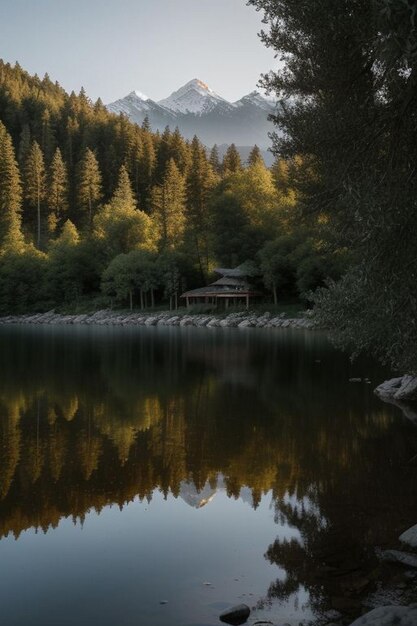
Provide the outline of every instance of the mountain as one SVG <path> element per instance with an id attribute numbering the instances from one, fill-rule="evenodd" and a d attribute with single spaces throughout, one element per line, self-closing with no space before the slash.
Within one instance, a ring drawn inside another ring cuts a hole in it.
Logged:
<path id="1" fill-rule="evenodd" d="M 190 140 L 196 133 L 206 146 L 234 143 L 241 147 L 257 145 L 261 148 L 267 149 L 271 143 L 267 135 L 273 128 L 267 117 L 276 109 L 276 102 L 268 99 L 255 90 L 233 104 L 215 92 L 201 80 L 193 79 L 168 97 L 157 102 L 137 91 L 133 91 L 125 97 L 106 106 L 108 110 L 115 113 L 124 113 L 133 121 L 140 124 L 148 117 L 152 130 L 162 131 L 167 125 L 174 129 L 177 125 L 183 135 Z"/>

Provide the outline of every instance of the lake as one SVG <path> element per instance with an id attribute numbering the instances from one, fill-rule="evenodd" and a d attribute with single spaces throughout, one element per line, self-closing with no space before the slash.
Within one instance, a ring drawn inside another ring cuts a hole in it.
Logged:
<path id="1" fill-rule="evenodd" d="M 30 327 L 0 327 L 0 596 L 2 623 L 8 626 L 215 626 L 223 609 L 244 602 L 254 609 L 248 623 L 264 620 L 297 626 L 324 615 L 327 621 L 338 612 L 344 617 L 359 615 L 362 597 L 377 591 L 375 547 L 391 547 L 403 530 L 416 522 L 417 485 L 415 467 L 408 462 L 417 452 L 417 429 L 396 409 L 374 397 L 373 388 L 390 375 L 366 358 L 352 364 L 346 356 L 332 348 L 322 333 L 309 331 L 176 328 Z M 370 382 L 349 383 L 351 377 L 368 378 Z"/>

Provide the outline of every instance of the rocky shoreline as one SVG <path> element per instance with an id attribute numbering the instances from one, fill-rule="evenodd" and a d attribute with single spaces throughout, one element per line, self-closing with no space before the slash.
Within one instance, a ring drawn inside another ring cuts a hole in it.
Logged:
<path id="1" fill-rule="evenodd" d="M 22 315 L 13 315 L 0 318 L 0 325 L 13 324 L 85 325 L 116 326 L 174 326 L 185 327 L 189 326 L 213 328 L 217 327 L 226 328 L 289 328 L 314 330 L 318 328 L 314 321 L 306 315 L 298 318 L 288 318 L 285 313 L 275 316 L 268 312 L 260 314 L 251 312 L 243 312 L 231 313 L 225 316 L 210 314 L 190 314 L 186 312 L 166 311 L 155 313 L 136 312 L 132 313 L 124 313 L 108 310 L 101 310 L 96 312 L 79 315 L 65 315 L 56 313 L 52 311 L 46 313 Z"/>

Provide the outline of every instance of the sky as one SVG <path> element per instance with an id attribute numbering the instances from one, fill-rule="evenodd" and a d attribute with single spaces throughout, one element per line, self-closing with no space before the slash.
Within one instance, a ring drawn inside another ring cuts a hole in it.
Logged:
<path id="1" fill-rule="evenodd" d="M 101 97 L 106 104 L 126 95 L 133 90 L 138 90 L 155 100 L 162 99 L 193 78 L 199 78 L 228 100 L 234 101 L 254 90 L 261 74 L 273 68 L 276 62 L 272 51 L 265 48 L 257 35 L 262 26 L 262 15 L 246 5 L 246 0 L 0 0 L 0 57 L 13 64 L 16 60 L 30 73 L 42 76 L 47 72 L 52 80 L 57 80 L 68 91 L 78 91 L 82 85 L 93 100 Z"/>

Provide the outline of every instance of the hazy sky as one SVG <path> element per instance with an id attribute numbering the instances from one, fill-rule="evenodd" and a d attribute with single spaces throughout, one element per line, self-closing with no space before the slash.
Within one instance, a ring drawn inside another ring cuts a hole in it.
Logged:
<path id="1" fill-rule="evenodd" d="M 31 73 L 42 75 L 46 72 L 66 89 L 78 91 L 82 84 L 93 100 L 99 96 L 107 103 L 125 95 L 135 88 L 156 100 L 163 98 L 192 78 L 199 78 L 227 99 L 235 100 L 255 89 L 260 75 L 276 65 L 272 51 L 265 49 L 257 36 L 261 26 L 261 16 L 244 0 L 0 0 L 0 57 L 9 62 L 17 61 Z"/>

